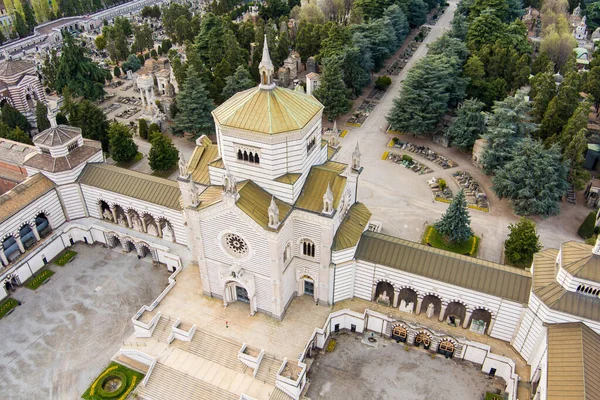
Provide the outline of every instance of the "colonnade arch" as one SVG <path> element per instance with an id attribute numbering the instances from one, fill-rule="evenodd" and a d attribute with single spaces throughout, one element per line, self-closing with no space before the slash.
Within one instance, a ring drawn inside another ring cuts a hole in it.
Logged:
<path id="1" fill-rule="evenodd" d="M 115 232 L 108 232 L 106 235 L 107 241 L 107 245 L 111 248 L 116 248 L 121 247 L 122 251 L 127 253 L 135 250 L 139 259 L 143 258 L 150 254 L 152 260 L 157 262 L 159 261 L 157 251 L 144 241 L 138 240 L 129 236 L 121 235 Z"/>
<path id="2" fill-rule="evenodd" d="M 391 306 L 393 301 L 394 295 L 394 287 L 392 283 L 385 280 L 381 280 L 376 284 L 374 296 L 373 300 L 379 304 L 382 304 L 387 306 Z"/>
<path id="3" fill-rule="evenodd" d="M 34 246 L 38 242 L 52 231 L 52 227 L 46 211 L 40 211 L 31 219 L 22 223 L 16 230 L 5 234 L 1 241 L 0 256 L 0 265 L 6 266 L 17 259 L 22 254 Z"/>
<path id="4" fill-rule="evenodd" d="M 163 216 L 156 216 L 146 211 L 140 211 L 132 207 L 124 207 L 117 203 L 109 203 L 101 199 L 97 202 L 102 219 L 125 227 L 131 229 L 170 241 L 175 243 L 175 236 L 173 227 L 171 222 Z"/>

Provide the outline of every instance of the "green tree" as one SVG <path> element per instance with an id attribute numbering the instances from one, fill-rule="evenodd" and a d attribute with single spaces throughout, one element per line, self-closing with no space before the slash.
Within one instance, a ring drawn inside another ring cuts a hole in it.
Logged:
<path id="1" fill-rule="evenodd" d="M 151 137 L 151 148 L 149 152 L 148 159 L 150 167 L 155 171 L 167 171 L 175 167 L 179 159 L 179 154 L 177 149 L 172 142 L 171 139 L 161 133 L 154 133 Z"/>
<path id="2" fill-rule="evenodd" d="M 222 97 L 225 101 L 238 92 L 254 87 L 256 85 L 251 76 L 247 68 L 240 64 L 232 75 L 226 78 L 225 85 L 222 92 Z"/>
<path id="3" fill-rule="evenodd" d="M 545 149 L 541 143 L 525 137 L 517 143 L 513 150 L 512 159 L 497 171 L 493 179 L 493 190 L 498 197 L 510 199 L 517 215 L 539 215 L 545 217 L 556 215 L 560 212 L 561 199 L 566 193 L 568 185 L 567 180 L 568 167 L 561 160 L 560 150 L 555 146 Z"/>
<path id="4" fill-rule="evenodd" d="M 101 97 L 105 94 L 103 87 L 110 74 L 105 70 L 101 68 L 87 56 L 87 50 L 74 41 L 70 35 L 66 34 L 64 40 L 64 44 L 62 48 L 62 52 L 57 66 L 55 88 L 60 94 L 65 87 L 69 87 L 72 94 L 76 96 L 81 96 L 87 99 L 95 100 Z"/>
<path id="5" fill-rule="evenodd" d="M 153 32 L 148 24 L 133 26 L 134 42 L 132 46 L 132 50 L 138 52 L 153 48 L 154 44 L 153 36 Z"/>
<path id="6" fill-rule="evenodd" d="M 27 36 L 29 32 L 25 21 L 20 13 L 16 13 L 14 16 L 14 25 L 17 35 L 18 33 L 19 38 L 23 38 Z"/>
<path id="7" fill-rule="evenodd" d="M 81 128 L 83 137 L 88 139 L 100 141 L 103 151 L 108 152 L 109 150 L 109 143 L 108 132 L 109 124 L 103 111 L 89 100 L 85 99 L 74 107 L 69 116 L 69 123 L 73 126 Z"/>
<path id="8" fill-rule="evenodd" d="M 200 77 L 193 67 L 189 66 L 187 72 L 187 77 L 182 89 L 177 95 L 177 106 L 179 111 L 175 119 L 173 129 L 174 133 L 181 135 L 187 132 L 192 134 L 196 137 L 204 133 L 208 134 L 214 131 L 214 122 L 210 112 L 215 108 L 208 95 L 206 88 Z"/>
<path id="9" fill-rule="evenodd" d="M 548 63 L 547 69 L 535 75 L 531 80 L 531 92 L 530 94 L 533 100 L 532 114 L 536 122 L 541 122 L 551 100 L 556 96 L 557 90 L 554 75 L 554 67 L 552 63 Z"/>
<path id="10" fill-rule="evenodd" d="M 162 54 L 168 54 L 169 51 L 172 47 L 172 43 L 170 39 L 163 39 L 160 46 L 162 50 Z"/>
<path id="11" fill-rule="evenodd" d="M 472 237 L 473 233 L 470 227 L 470 217 L 468 212 L 466 198 L 463 190 L 461 189 L 451 203 L 447 210 L 442 217 L 434 226 L 437 231 L 451 242 L 456 243 L 462 242 Z"/>
<path id="12" fill-rule="evenodd" d="M 596 211 L 591 211 L 587 216 L 580 226 L 578 230 L 578 234 L 581 238 L 586 239 L 591 238 L 594 234 L 595 225 L 596 221 L 597 213 Z"/>
<path id="13" fill-rule="evenodd" d="M 483 14 L 476 18 L 469 26 L 467 34 L 467 43 L 469 48 L 473 51 L 481 49 L 484 45 L 496 43 L 496 41 L 502 39 L 506 28 L 506 25 L 498 18 L 492 14 Z"/>
<path id="14" fill-rule="evenodd" d="M 148 128 L 148 137 L 150 137 L 151 138 L 154 133 L 162 133 L 160 127 L 155 123 L 151 123 L 149 127 Z"/>
<path id="15" fill-rule="evenodd" d="M 120 70 L 119 66 L 115 66 L 113 70 L 113 75 L 118 78 L 121 76 L 121 68 Z"/>
<path id="16" fill-rule="evenodd" d="M 553 136 L 556 138 L 560 133 L 575 110 L 578 104 L 580 89 L 579 74 L 576 72 L 571 72 L 565 78 L 563 82 L 559 87 L 557 94 L 549 103 L 541 123 L 538 134 L 541 139 L 545 140 Z M 551 143 L 556 141 L 552 138 Z"/>
<path id="17" fill-rule="evenodd" d="M 28 134 L 27 134 L 22 130 L 18 127 L 13 129 L 6 124 L 2 121 L 0 121 L 0 138 L 4 138 L 10 140 L 27 144 L 31 145 L 32 143 L 31 139 Z"/>
<path id="18" fill-rule="evenodd" d="M 134 159 L 138 152 L 138 147 L 133 138 L 129 128 L 123 124 L 118 122 L 114 122 L 110 124 L 108 131 L 110 154 L 112 159 L 116 162 L 128 162 Z"/>
<path id="19" fill-rule="evenodd" d="M 127 61 L 123 62 L 121 66 L 124 72 L 130 70 L 133 72 L 135 72 L 140 69 L 142 64 L 138 57 L 134 54 L 130 54 L 127 59 Z"/>
<path id="20" fill-rule="evenodd" d="M 348 112 L 351 108 L 351 104 L 348 98 L 349 92 L 343 81 L 339 64 L 335 62 L 326 62 L 319 87 L 315 90 L 314 95 L 324 106 L 324 113 L 330 121 Z"/>
<path id="21" fill-rule="evenodd" d="M 600 66 L 595 66 L 597 67 L 593 67 L 587 75 L 585 86 L 585 91 L 593 97 L 594 102 L 594 106 L 597 113 L 600 107 Z"/>
<path id="22" fill-rule="evenodd" d="M 48 110 L 45 104 L 37 100 L 36 105 L 36 117 L 37 127 L 40 133 L 41 132 L 42 132 L 50 127 L 50 123 L 47 117 Z"/>
<path id="23" fill-rule="evenodd" d="M 143 119 L 139 119 L 138 124 L 138 133 L 141 138 L 147 140 L 149 136 L 148 131 L 148 125 L 146 120 L 142 118 Z"/>
<path id="24" fill-rule="evenodd" d="M 541 250 L 542 248 L 536 229 L 535 222 L 522 216 L 518 223 L 514 224 L 510 224 L 508 228 L 510 232 L 507 239 L 504 244 L 505 257 L 508 264 L 515 266 L 529 267 L 532 263 L 534 254 Z"/>
<path id="25" fill-rule="evenodd" d="M 162 14 L 162 23 L 166 33 L 169 37 L 173 38 L 175 34 L 175 22 L 180 16 L 184 16 L 189 22 L 192 17 L 189 7 L 185 7 L 184 5 L 176 3 L 171 3 L 169 6 L 164 8 Z"/>
<path id="26" fill-rule="evenodd" d="M 466 151 L 472 148 L 475 141 L 484 133 L 485 127 L 485 117 L 482 111 L 484 106 L 482 102 L 472 99 L 467 99 L 458 110 L 456 119 L 453 122 L 447 132 L 447 136 L 452 146 L 460 149 Z"/>
<path id="27" fill-rule="evenodd" d="M 411 28 L 415 28 L 425 23 L 427 18 L 428 6 L 423 0 L 408 0 L 407 12 L 407 16 L 409 24 Z"/>
<path id="28" fill-rule="evenodd" d="M 31 130 L 31 126 L 26 117 L 22 114 L 15 108 L 7 102 L 1 107 L 1 115 L 0 119 L 11 129 L 15 130 L 14 129 L 18 127 L 23 131 L 28 132 Z"/>
<path id="29" fill-rule="evenodd" d="M 25 0 L 23 3 L 23 12 L 24 12 L 23 16 L 29 32 L 33 32 L 34 28 L 37 24 L 32 6 L 30 5 L 29 1 Z"/>
<path id="30" fill-rule="evenodd" d="M 583 190 L 590 177 L 590 173 L 582 167 L 585 160 L 585 154 L 588 147 L 588 143 L 586 137 L 587 129 L 581 129 L 578 133 L 573 136 L 570 142 L 566 147 L 563 153 L 563 161 L 568 165 L 568 175 L 567 179 L 569 183 L 573 185 L 576 190 Z"/>
<path id="31" fill-rule="evenodd" d="M 96 37 L 94 41 L 96 47 L 99 51 L 103 51 L 107 46 L 107 40 L 105 36 L 101 34 Z"/>
<path id="32" fill-rule="evenodd" d="M 465 42 L 467 36 L 468 26 L 466 18 L 463 14 L 459 13 L 455 13 L 451 25 L 450 35 L 453 37 L 458 39 Z"/>

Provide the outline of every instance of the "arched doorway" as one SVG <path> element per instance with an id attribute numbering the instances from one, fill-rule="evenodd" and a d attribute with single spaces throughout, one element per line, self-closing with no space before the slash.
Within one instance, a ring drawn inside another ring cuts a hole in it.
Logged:
<path id="1" fill-rule="evenodd" d="M 381 281 L 377 283 L 375 292 L 374 301 L 381 305 L 391 306 L 393 301 L 394 292 L 394 288 L 392 284 L 385 281 Z"/>
<path id="2" fill-rule="evenodd" d="M 439 344 L 438 346 L 437 353 L 444 355 L 447 358 L 452 358 L 455 351 L 455 347 L 453 343 L 451 341 L 447 340 L 442 340 Z"/>
<path id="3" fill-rule="evenodd" d="M 434 295 L 426 295 L 423 299 L 421 306 L 420 313 L 426 313 L 427 318 L 432 318 L 439 315 L 441 308 L 442 302 L 440 298 Z"/>
<path id="4" fill-rule="evenodd" d="M 3 240 L 2 247 L 5 256 L 9 262 L 11 262 L 18 258 L 21 253 L 17 242 L 15 238 L 11 235 L 9 235 Z"/>
<path id="5" fill-rule="evenodd" d="M 424 348 L 425 349 L 429 349 L 429 348 L 431 344 L 431 338 L 428 334 L 424 332 L 419 332 L 415 337 L 414 344 L 417 348 L 418 347 L 422 344 Z"/>
<path id="6" fill-rule="evenodd" d="M 299 279 L 299 287 L 298 287 L 300 295 L 306 295 L 311 297 L 316 300 L 316 287 L 315 280 L 311 276 L 307 275 L 302 275 Z"/>
<path id="7" fill-rule="evenodd" d="M 415 312 L 416 308 L 417 301 L 418 299 L 416 291 L 410 288 L 404 288 L 399 291 L 399 310 L 405 312 L 411 313 Z"/>
<path id="8" fill-rule="evenodd" d="M 110 247 L 118 249 L 120 247 L 122 250 L 123 246 L 120 239 L 116 236 L 113 236 L 112 238 Z"/>
<path id="9" fill-rule="evenodd" d="M 36 242 L 36 238 L 29 224 L 26 224 L 21 227 L 19 231 L 19 235 L 21 239 L 21 241 L 25 249 L 31 248 Z"/>
<path id="10" fill-rule="evenodd" d="M 444 319 L 449 325 L 457 327 L 461 327 L 465 317 L 466 313 L 466 308 L 464 304 L 457 302 L 450 302 L 447 307 L 445 312 Z"/>
<path id="11" fill-rule="evenodd" d="M 465 328 L 470 328 L 471 331 L 480 334 L 492 333 L 487 331 L 492 319 L 492 315 L 488 310 L 482 309 L 475 309 L 471 315 L 469 323 Z"/>
<path id="12" fill-rule="evenodd" d="M 113 214 L 116 218 L 116 221 L 112 221 L 117 223 L 120 225 L 127 227 L 129 227 L 124 209 L 119 205 L 115 203 L 113 210 Z"/>
<path id="13" fill-rule="evenodd" d="M 41 213 L 36 216 L 35 221 L 36 229 L 38 233 L 41 238 L 44 237 L 49 234 L 52 230 L 52 229 L 47 218 L 44 213 Z"/>
<path id="14" fill-rule="evenodd" d="M 134 242 L 130 239 L 128 238 L 124 238 L 122 241 L 123 247 L 123 251 L 127 252 L 128 253 L 132 251 L 135 247 L 135 246 Z"/>
<path id="15" fill-rule="evenodd" d="M 145 243 L 139 243 L 138 246 L 138 258 L 142 259 L 143 258 L 150 254 L 151 256 L 151 251 L 149 245 L 148 245 Z"/>
<path id="16" fill-rule="evenodd" d="M 392 328 L 392 335 L 391 335 L 393 340 L 396 340 L 397 344 L 399 342 L 406 342 L 407 338 L 407 329 L 400 325 L 397 325 Z"/>
<path id="17" fill-rule="evenodd" d="M 158 221 L 158 227 L 159 231 L 158 234 L 164 239 L 173 242 L 175 242 L 174 230 L 172 225 L 168 219 L 164 218 L 160 218 Z"/>
<path id="18" fill-rule="evenodd" d="M 234 279 L 229 278 L 229 280 L 223 283 L 223 297 L 224 305 L 227 306 L 231 303 L 236 302 L 247 303 L 250 307 L 250 315 L 254 315 L 256 311 L 256 297 L 253 289 L 246 286 L 244 282 L 234 278 Z"/>
<path id="19" fill-rule="evenodd" d="M 99 204 L 99 208 L 101 216 L 101 218 L 109 221 L 114 222 L 113 219 L 113 215 L 110 206 L 105 201 L 101 200 L 100 200 L 98 204 Z"/>

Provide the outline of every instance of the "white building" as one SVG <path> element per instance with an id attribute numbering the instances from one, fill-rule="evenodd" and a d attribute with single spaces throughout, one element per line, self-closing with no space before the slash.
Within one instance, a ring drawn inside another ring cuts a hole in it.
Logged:
<path id="1" fill-rule="evenodd" d="M 294 296 L 307 295 L 324 305 L 355 297 L 383 304 L 408 314 L 413 313 L 510 343 L 532 367 L 530 375 L 520 379 L 532 382 L 536 399 L 598 399 L 598 334 L 600 330 L 600 248 L 568 241 L 559 250 L 547 249 L 537 254 L 530 271 L 463 256 L 368 230 L 371 214 L 365 205 L 356 202 L 356 190 L 361 170 L 359 148 L 354 149 L 350 166 L 329 159 L 332 153 L 321 137 L 322 106 L 314 97 L 273 84 L 274 67 L 265 44 L 260 70 L 261 85 L 237 94 L 213 111 L 217 134 L 216 144 L 202 136 L 189 162 L 180 159 L 180 178 L 175 182 L 104 164 L 99 144 L 82 138 L 79 129 L 57 125 L 51 112 L 51 127 L 34 138 L 35 151 L 27 155 L 23 163 L 30 177 L 0 198 L 0 220 L 2 297 L 11 286 L 21 284 L 74 241 L 97 242 L 152 258 L 173 270 L 191 262 L 198 264 L 204 295 L 222 299 L 224 306 L 236 301 L 247 303 L 250 315 L 260 311 L 281 320 Z M 446 355 L 472 359 L 471 344 L 381 315 L 381 332 L 409 343 L 422 343 Z M 510 398 L 516 398 L 516 383 L 506 387 Z M 375 317 L 363 324 L 371 329 Z"/>

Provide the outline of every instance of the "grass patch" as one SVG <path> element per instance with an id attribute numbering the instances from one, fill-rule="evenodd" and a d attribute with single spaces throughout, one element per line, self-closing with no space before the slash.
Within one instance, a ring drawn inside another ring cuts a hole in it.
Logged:
<path id="1" fill-rule="evenodd" d="M 326 352 L 333 352 L 336 346 L 337 341 L 336 340 L 332 338 L 329 342 L 326 349 Z"/>
<path id="2" fill-rule="evenodd" d="M 29 279 L 25 285 L 28 288 L 32 290 L 36 290 L 38 288 L 48 279 L 54 274 L 54 272 L 50 270 L 46 269 L 42 271 L 38 275 L 33 277 Z"/>
<path id="3" fill-rule="evenodd" d="M 0 302 L 0 319 L 2 318 L 13 309 L 18 306 L 18 302 L 14 299 L 9 297 Z"/>
<path id="4" fill-rule="evenodd" d="M 423 237 L 422 243 L 436 248 L 445 250 L 460 254 L 471 256 L 476 256 L 480 239 L 481 238 L 474 236 L 460 243 L 455 243 L 447 242 L 437 231 L 433 226 L 428 226 Z"/>
<path id="5" fill-rule="evenodd" d="M 490 392 L 486 392 L 484 400 L 503 400 L 504 398 L 503 396 L 495 394 Z"/>
<path id="6" fill-rule="evenodd" d="M 115 399 L 124 400 L 135 388 L 141 381 L 145 375 L 114 362 L 111 362 L 108 366 L 94 381 L 82 396 L 83 399 L 88 400 L 94 400 Z M 121 387 L 112 393 L 105 392 L 102 386 L 108 378 L 115 376 L 122 380 Z"/>
<path id="7" fill-rule="evenodd" d="M 153 176 L 159 177 L 161 178 L 165 178 L 165 179 L 172 175 L 178 168 L 178 166 L 177 166 L 165 171 L 154 171 L 150 174 Z"/>
<path id="8" fill-rule="evenodd" d="M 137 163 L 142 160 L 143 156 L 144 155 L 140 152 L 138 152 L 132 160 L 125 162 L 120 162 L 116 163 L 116 166 L 123 168 L 129 169 L 130 168 Z"/>
<path id="9" fill-rule="evenodd" d="M 53 263 L 61 267 L 65 265 L 77 255 L 78 254 L 74 251 L 70 250 L 66 250 L 60 254 Z"/>

